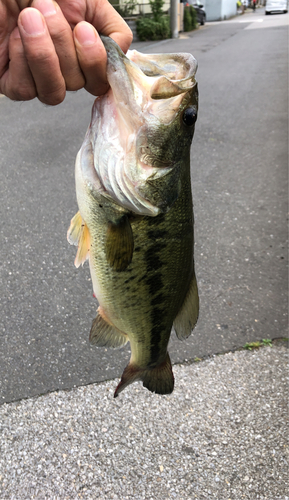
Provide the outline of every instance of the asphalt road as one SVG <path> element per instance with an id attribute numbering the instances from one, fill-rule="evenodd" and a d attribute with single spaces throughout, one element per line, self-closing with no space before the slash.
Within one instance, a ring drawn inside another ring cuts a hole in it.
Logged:
<path id="1" fill-rule="evenodd" d="M 178 40 L 134 45 L 145 52 L 192 52 L 199 61 L 198 77 L 200 96 L 200 112 L 192 148 L 192 179 L 196 228 L 196 268 L 200 291 L 201 309 L 199 322 L 193 335 L 183 344 L 173 336 L 169 351 L 174 363 L 232 349 L 252 340 L 287 336 L 287 252 L 286 248 L 287 228 L 287 29 L 288 15 L 267 17 L 260 10 L 228 22 L 211 24 Z M 0 165 L 1 213 L 0 278 L 1 299 L 0 402 L 8 402 L 51 391 L 119 377 L 129 357 L 129 348 L 118 351 L 91 348 L 88 342 L 89 329 L 96 310 L 88 268 L 75 270 L 73 263 L 76 250 L 66 242 L 66 232 L 71 218 L 77 210 L 74 186 L 74 161 L 89 121 L 93 98 L 84 92 L 71 93 L 62 104 L 55 108 L 46 107 L 38 102 L 14 103 L 0 96 Z"/>

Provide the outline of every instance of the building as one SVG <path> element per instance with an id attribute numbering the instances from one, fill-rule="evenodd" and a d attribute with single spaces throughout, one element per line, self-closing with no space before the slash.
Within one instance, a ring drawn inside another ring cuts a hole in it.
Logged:
<path id="1" fill-rule="evenodd" d="M 206 12 L 206 17 L 207 21 L 218 21 L 228 19 L 237 14 L 237 9 L 236 0 L 204 0 L 204 4 Z"/>

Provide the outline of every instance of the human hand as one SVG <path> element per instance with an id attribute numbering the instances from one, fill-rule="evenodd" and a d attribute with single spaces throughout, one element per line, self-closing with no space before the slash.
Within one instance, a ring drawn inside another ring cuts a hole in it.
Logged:
<path id="1" fill-rule="evenodd" d="M 42 102 L 52 105 L 59 104 L 64 98 L 67 90 L 77 90 L 83 87 L 94 95 L 102 95 L 108 88 L 106 76 L 106 52 L 97 32 L 112 37 L 126 53 L 132 40 L 132 34 L 126 23 L 118 14 L 107 0 L 60 0 L 56 2 L 52 0 L 0 0 L 0 92 L 14 100 L 28 100 L 37 97 Z"/>

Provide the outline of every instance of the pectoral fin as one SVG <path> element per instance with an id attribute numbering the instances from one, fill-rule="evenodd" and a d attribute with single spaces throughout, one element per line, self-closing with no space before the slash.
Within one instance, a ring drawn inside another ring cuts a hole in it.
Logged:
<path id="1" fill-rule="evenodd" d="M 68 242 L 72 245 L 78 246 L 80 235 L 81 235 L 83 220 L 80 214 L 80 212 L 77 212 L 73 218 L 72 217 L 71 221 L 67 234 L 67 238 Z"/>
<path id="2" fill-rule="evenodd" d="M 91 344 L 100 347 L 107 347 L 116 348 L 124 346 L 128 342 L 128 338 L 125 334 L 118 330 L 112 325 L 111 325 L 104 319 L 103 319 L 98 310 L 98 313 L 96 317 L 93 321 L 90 333 L 89 340 Z"/>
<path id="3" fill-rule="evenodd" d="M 79 212 L 78 211 L 71 221 L 71 223 L 67 235 L 68 243 L 78 246 L 75 262 L 74 263 L 77 268 L 86 261 L 89 255 L 90 243 L 90 236 L 89 231 Z"/>
<path id="4" fill-rule="evenodd" d="M 181 309 L 178 314 L 174 321 L 174 326 L 177 336 L 181 340 L 187 338 L 191 333 L 197 322 L 199 310 L 199 301 L 197 284 L 195 274 L 191 281 L 190 286 Z"/>
<path id="5" fill-rule="evenodd" d="M 106 254 L 107 260 L 110 266 L 116 271 L 124 271 L 130 263 L 132 259 L 133 253 L 134 244 L 133 235 L 130 223 L 128 218 L 125 214 L 116 223 L 112 222 L 109 222 L 107 230 L 106 245 Z"/>

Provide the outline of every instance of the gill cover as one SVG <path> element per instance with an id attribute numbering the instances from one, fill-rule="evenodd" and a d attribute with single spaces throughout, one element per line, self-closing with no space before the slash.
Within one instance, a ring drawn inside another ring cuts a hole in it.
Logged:
<path id="1" fill-rule="evenodd" d="M 123 209 L 139 215 L 155 216 L 168 210 L 178 196 L 181 158 L 176 157 L 174 152 L 170 153 L 168 143 L 177 140 L 175 128 L 181 126 L 180 111 L 194 91 L 196 86 L 195 75 L 198 63 L 191 54 L 153 55 L 143 55 L 134 50 L 125 55 L 114 41 L 107 37 L 101 37 L 107 52 L 107 77 L 111 88 L 105 95 L 96 99 L 93 107 L 91 121 L 85 140 L 77 158 L 77 169 L 81 170 L 83 178 L 89 187 L 115 203 Z"/>

